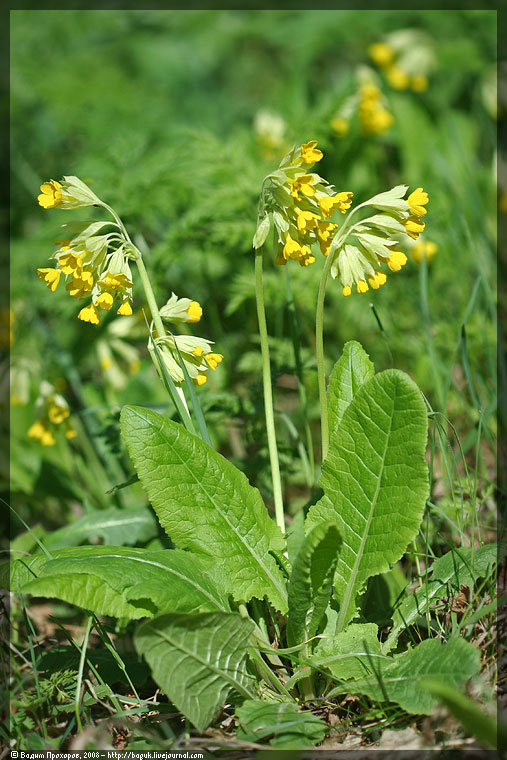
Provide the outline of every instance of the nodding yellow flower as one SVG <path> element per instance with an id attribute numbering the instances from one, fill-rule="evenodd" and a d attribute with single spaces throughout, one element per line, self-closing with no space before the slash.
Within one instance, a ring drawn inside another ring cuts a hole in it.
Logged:
<path id="1" fill-rule="evenodd" d="M 189 316 L 189 322 L 196 323 L 200 321 L 203 312 L 202 308 L 199 303 L 195 301 L 192 301 L 186 311 Z"/>
<path id="2" fill-rule="evenodd" d="M 61 272 L 60 270 L 53 268 L 40 268 L 36 270 L 39 277 L 42 281 L 46 282 L 47 287 L 53 292 L 55 292 L 58 286 L 60 280 Z"/>
<path id="3" fill-rule="evenodd" d="M 300 243 L 295 240 L 288 233 L 283 250 L 283 256 L 286 261 L 290 258 L 297 260 L 301 257 L 301 247 Z"/>
<path id="4" fill-rule="evenodd" d="M 424 231 L 425 227 L 425 223 L 420 219 L 416 216 L 409 216 L 403 223 L 405 227 L 407 233 L 411 238 L 415 239 Z"/>
<path id="5" fill-rule="evenodd" d="M 223 355 L 216 353 L 209 353 L 204 357 L 206 362 L 213 371 L 215 371 L 218 365 L 223 359 Z"/>
<path id="6" fill-rule="evenodd" d="M 394 51 L 388 44 L 380 42 L 378 43 L 371 44 L 368 49 L 369 56 L 376 65 L 380 67 L 385 67 L 392 63 L 394 56 Z"/>
<path id="7" fill-rule="evenodd" d="M 423 207 L 428 204 L 429 200 L 428 194 L 424 191 L 422 187 L 419 187 L 408 196 L 407 201 L 410 207 L 410 211 L 413 216 L 420 217 L 427 215 L 427 209 Z"/>
<path id="8" fill-rule="evenodd" d="M 197 376 L 194 378 L 192 378 L 193 383 L 199 386 L 203 385 L 207 382 L 207 378 L 205 374 L 201 372 L 198 372 Z"/>
<path id="9" fill-rule="evenodd" d="M 301 254 L 298 260 L 301 266 L 305 267 L 315 262 L 315 258 L 311 250 L 306 244 L 301 247 Z"/>
<path id="10" fill-rule="evenodd" d="M 70 415 L 70 411 L 68 406 L 59 405 L 52 397 L 49 402 L 48 417 L 51 423 L 58 425 L 62 423 Z"/>
<path id="11" fill-rule="evenodd" d="M 304 174 L 295 178 L 290 184 L 290 192 L 292 196 L 298 200 L 302 200 L 299 194 L 299 190 L 306 196 L 311 197 L 315 195 L 315 188 L 313 187 L 314 177 L 310 174 Z"/>
<path id="12" fill-rule="evenodd" d="M 368 285 L 364 280 L 360 279 L 357 282 L 356 288 L 358 293 L 361 294 L 367 292 L 369 289 Z"/>
<path id="13" fill-rule="evenodd" d="M 369 277 L 368 280 L 370 287 L 375 290 L 379 289 L 380 286 L 385 284 L 387 280 L 387 275 L 383 272 L 379 270 L 375 270 L 374 275 Z"/>
<path id="14" fill-rule="evenodd" d="M 402 90 L 407 89 L 410 85 L 410 76 L 397 65 L 391 65 L 386 68 L 386 77 L 390 85 L 393 89 Z"/>
<path id="15" fill-rule="evenodd" d="M 306 143 L 301 146 L 301 157 L 304 162 L 308 164 L 312 164 L 318 162 L 323 158 L 323 154 L 321 150 L 316 148 L 317 144 L 318 144 L 316 140 L 313 140 Z"/>
<path id="16" fill-rule="evenodd" d="M 320 216 L 310 211 L 303 211 L 299 210 L 297 218 L 297 225 L 300 232 L 304 233 L 311 230 L 315 228 L 319 219 L 320 221 Z"/>
<path id="17" fill-rule="evenodd" d="M 347 297 L 351 295 L 351 287 L 348 285 L 347 285 L 342 288 L 342 292 L 343 296 Z"/>
<path id="18" fill-rule="evenodd" d="M 133 312 L 129 301 L 128 298 L 124 300 L 122 304 L 119 308 L 116 313 L 119 315 L 124 316 L 131 316 Z"/>
<path id="19" fill-rule="evenodd" d="M 96 306 L 104 310 L 110 310 L 113 305 L 113 296 L 108 291 L 103 292 L 96 298 L 95 303 Z"/>
<path id="20" fill-rule="evenodd" d="M 69 250 L 67 253 L 67 247 L 60 249 L 61 250 L 65 250 L 66 252 L 58 256 L 57 261 L 61 272 L 66 275 L 75 275 L 79 276 L 83 268 L 83 264 L 81 256 L 77 252 Z"/>
<path id="21" fill-rule="evenodd" d="M 324 242 L 328 241 L 331 234 L 337 227 L 338 225 L 334 223 L 325 221 L 318 221 L 317 224 L 316 234 L 320 242 Z"/>
<path id="22" fill-rule="evenodd" d="M 413 260 L 419 264 L 420 264 L 424 258 L 429 264 L 438 250 L 437 244 L 432 241 L 426 241 L 418 240 L 413 246 L 410 252 Z"/>
<path id="23" fill-rule="evenodd" d="M 128 289 L 132 287 L 133 283 L 124 273 L 117 273 L 107 272 L 105 276 L 98 280 L 97 284 L 102 287 L 109 290 Z"/>
<path id="24" fill-rule="evenodd" d="M 71 282 L 66 285 L 66 290 L 68 290 L 71 297 L 80 299 L 85 294 L 90 292 L 93 287 L 93 276 L 91 272 L 84 270 L 77 276 L 73 276 Z"/>
<path id="25" fill-rule="evenodd" d="M 55 208 L 62 204 L 62 195 L 61 191 L 62 185 L 58 182 L 52 179 L 40 185 L 41 193 L 38 197 L 39 205 L 46 209 Z"/>
<path id="26" fill-rule="evenodd" d="M 392 272 L 400 271 L 402 267 L 406 264 L 407 260 L 406 256 L 403 252 L 396 250 L 392 250 L 390 258 L 387 261 L 387 265 Z"/>
<path id="27" fill-rule="evenodd" d="M 82 321 L 97 325 L 100 323 L 100 319 L 99 312 L 96 306 L 91 302 L 88 306 L 84 307 L 78 314 L 78 318 Z"/>
<path id="28" fill-rule="evenodd" d="M 32 424 L 28 431 L 28 437 L 39 441 L 42 446 L 51 446 L 56 444 L 56 440 L 51 430 L 40 420 L 38 420 Z"/>
<path id="29" fill-rule="evenodd" d="M 330 125 L 334 132 L 335 136 L 340 138 L 345 136 L 349 131 L 349 123 L 345 118 L 336 117 L 331 120 Z"/>
<path id="30" fill-rule="evenodd" d="M 367 134 L 375 135 L 385 132 L 392 124 L 394 120 L 392 115 L 387 109 L 384 104 L 384 99 L 382 93 L 378 87 L 370 82 L 365 82 L 360 86 L 359 103 L 359 117 L 363 131 Z"/>
<path id="31" fill-rule="evenodd" d="M 326 196 L 318 197 L 319 204 L 323 217 L 326 218 L 330 216 L 335 208 L 343 214 L 350 208 L 352 202 L 353 192 L 340 192 L 333 196 Z"/>

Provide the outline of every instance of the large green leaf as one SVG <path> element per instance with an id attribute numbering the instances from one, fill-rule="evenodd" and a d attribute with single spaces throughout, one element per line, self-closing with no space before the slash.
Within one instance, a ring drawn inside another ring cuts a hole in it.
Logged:
<path id="1" fill-rule="evenodd" d="M 329 429 L 330 435 L 335 430 L 342 418 L 345 411 L 359 388 L 374 375 L 374 366 L 369 357 L 359 342 L 355 341 L 349 341 L 344 346 L 342 355 L 335 365 L 331 374 L 327 393 L 328 399 L 328 411 Z"/>
<path id="2" fill-rule="evenodd" d="M 340 424 L 331 434 L 328 457 L 323 465 L 321 484 L 324 490 L 324 497 L 308 511 L 307 530 L 324 521 L 333 521 L 338 525 L 343 542 L 336 570 L 335 588 L 340 607 L 337 629 L 338 634 L 356 614 L 358 594 L 369 577 L 387 571 L 403 554 L 408 544 L 415 536 L 420 524 L 428 491 L 428 476 L 425 454 L 427 435 L 427 414 L 422 395 L 413 381 L 405 374 L 396 370 L 388 370 L 378 374 L 362 385 L 345 411 Z"/>
<path id="3" fill-rule="evenodd" d="M 174 614 L 164 615 L 142 623 L 135 635 L 135 644 L 138 651 L 143 654 L 152 670 L 153 678 L 176 706 L 196 727 L 199 731 L 203 731 L 232 693 L 238 694 L 243 698 L 251 699 L 254 695 L 255 681 L 246 671 L 247 648 L 254 624 L 235 613 L 216 612 L 197 615 Z"/>
<path id="4" fill-rule="evenodd" d="M 362 624 L 350 624 L 347 629 L 330 640 L 324 639 L 318 644 L 314 655 L 309 660 L 314 667 L 320 669 L 327 669 L 337 678 L 344 681 L 353 678 L 359 679 L 374 672 L 379 660 L 382 656 L 380 652 L 380 643 L 378 639 L 378 626 L 369 622 Z M 347 690 L 349 688 L 346 684 L 343 689 Z M 388 658 L 384 657 L 389 662 Z"/>
<path id="5" fill-rule="evenodd" d="M 253 488 L 241 472 L 213 449 L 172 421 L 150 410 L 139 407 L 124 407 L 121 416 L 122 433 L 143 486 L 147 492 L 161 524 L 176 545 L 202 555 L 213 557 L 225 588 L 238 601 L 248 601 L 254 596 L 260 598 L 266 596 L 281 613 L 287 610 L 285 582 L 276 562 L 268 551 L 284 551 L 285 544 L 281 531 L 270 518 L 257 489 Z"/>
<path id="6" fill-rule="evenodd" d="M 257 743 L 267 739 L 272 746 L 287 749 L 295 749 L 313 746 L 322 740 L 326 731 L 326 724 L 321 720 L 308 711 L 299 711 L 297 705 L 291 702 L 268 703 L 258 699 L 247 700 L 236 711 L 239 724 L 237 735 L 239 740 Z"/>
<path id="7" fill-rule="evenodd" d="M 61 599 L 99 614 L 135 619 L 160 614 L 167 611 L 182 612 L 195 612 L 199 610 L 224 610 L 228 608 L 226 601 L 216 589 L 207 574 L 209 562 L 188 552 L 177 550 L 152 551 L 119 547 L 78 547 L 65 552 L 60 552 L 58 557 L 45 563 L 39 568 L 38 577 L 22 587 L 22 591 L 34 595 Z"/>
<path id="8" fill-rule="evenodd" d="M 53 532 L 44 537 L 44 545 L 51 550 L 68 546 L 74 546 L 86 539 L 90 540 L 95 537 L 101 538 L 103 544 L 112 545 L 132 545 L 138 542 L 148 540 L 157 534 L 157 525 L 153 513 L 147 508 L 131 510 L 113 508 L 88 514 L 70 525 Z"/>
<path id="9" fill-rule="evenodd" d="M 318 525 L 308 534 L 297 556 L 291 573 L 288 592 L 289 612 L 287 627 L 287 641 L 289 648 L 310 638 L 316 634 L 329 602 L 330 598 L 341 539 L 337 529 L 333 523 L 323 523 Z"/>
<path id="10" fill-rule="evenodd" d="M 439 699 L 424 688 L 425 681 L 437 677 L 452 687 L 462 688 L 469 679 L 478 673 L 480 666 L 480 650 L 463 639 L 451 638 L 446 644 L 434 639 L 426 640 L 404 654 L 392 658 L 379 659 L 375 668 L 375 674 L 364 679 L 348 682 L 349 693 L 362 693 L 379 702 L 396 702 L 407 712 L 413 714 L 431 714 Z M 343 692 L 341 686 L 329 692 L 329 697 Z"/>
<path id="11" fill-rule="evenodd" d="M 471 586 L 478 578 L 487 576 L 491 570 L 493 564 L 497 562 L 497 544 L 490 544 L 477 549 L 466 547 L 450 551 L 442 557 L 434 561 L 429 571 L 428 576 L 417 590 L 399 604 L 392 617 L 393 623 L 390 633 L 382 646 L 382 652 L 389 652 L 396 643 L 400 633 L 413 623 L 420 616 L 425 614 L 432 603 L 443 596 L 449 595 L 454 590 L 459 591 L 461 584 Z"/>

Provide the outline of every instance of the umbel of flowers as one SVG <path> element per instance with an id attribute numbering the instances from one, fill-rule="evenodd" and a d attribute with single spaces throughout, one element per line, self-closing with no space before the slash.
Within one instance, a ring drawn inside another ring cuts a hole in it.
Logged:
<path id="1" fill-rule="evenodd" d="M 343 137 L 349 132 L 349 124 L 356 114 L 362 132 L 366 135 L 372 136 L 379 135 L 387 131 L 393 124 L 394 118 L 389 109 L 387 100 L 380 87 L 379 78 L 372 69 L 366 66 L 362 66 L 357 69 L 356 75 L 357 81 L 357 89 L 355 93 L 345 99 L 336 112 L 331 120 L 330 125 L 336 137 Z"/>
<path id="2" fill-rule="evenodd" d="M 52 256 L 55 266 L 36 270 L 39 276 L 47 285 L 51 292 L 55 292 L 63 276 L 66 282 L 66 289 L 71 297 L 89 301 L 77 314 L 80 320 L 96 325 L 100 324 L 100 311 L 110 311 L 116 302 L 118 306 L 116 313 L 122 316 L 132 316 L 132 290 L 133 280 L 129 262 L 135 260 L 152 316 L 153 330 L 149 348 L 158 369 L 159 366 L 152 340 L 154 340 L 160 355 L 174 382 L 180 385 L 184 378 L 181 361 L 195 384 L 201 385 L 206 382 L 206 370 L 214 370 L 224 357 L 211 351 L 211 342 L 201 338 L 166 335 L 162 320 L 177 324 L 198 322 L 203 314 L 199 302 L 184 298 L 178 298 L 174 293 L 162 309 L 158 309 L 140 250 L 133 244 L 123 223 L 114 210 L 95 195 L 86 184 L 74 176 L 65 176 L 61 182 L 50 180 L 41 185 L 41 193 L 38 197 L 39 204 L 46 209 L 60 208 L 71 209 L 93 206 L 101 207 L 112 215 L 113 220 L 92 222 L 72 222 L 64 225 L 66 238 L 56 242 L 57 248 Z M 101 359 L 107 367 L 111 365 L 113 355 L 103 343 L 101 350 Z"/>
<path id="3" fill-rule="evenodd" d="M 40 389 L 35 408 L 36 410 L 37 418 L 28 431 L 28 436 L 37 441 L 44 446 L 51 446 L 56 444 L 56 435 L 61 429 L 65 429 L 65 438 L 70 439 L 76 437 L 76 432 L 69 422 L 70 410 L 66 401 L 49 382 L 43 381 L 40 385 Z"/>
<path id="4" fill-rule="evenodd" d="M 285 265 L 289 259 L 295 260 L 302 266 L 307 266 L 315 262 L 315 256 L 311 246 L 318 244 L 322 253 L 326 255 L 330 245 L 332 235 L 337 225 L 329 220 L 336 210 L 344 214 L 351 206 L 352 192 L 335 192 L 334 187 L 318 174 L 310 171 L 311 167 L 323 158 L 323 153 L 317 147 L 317 141 L 311 141 L 299 147 L 293 147 L 282 160 L 278 170 L 267 176 L 264 182 L 260 200 L 258 228 L 253 242 L 254 248 L 259 248 L 264 242 L 268 234 L 272 219 L 277 235 L 277 247 L 276 264 Z"/>
<path id="5" fill-rule="evenodd" d="M 370 58 L 384 73 L 389 84 L 393 89 L 402 90 L 410 88 L 416 92 L 424 92 L 428 87 L 428 75 L 435 64 L 435 57 L 430 40 L 423 31 L 416 29 L 402 29 L 388 34 L 381 40 L 370 45 L 368 51 Z"/>

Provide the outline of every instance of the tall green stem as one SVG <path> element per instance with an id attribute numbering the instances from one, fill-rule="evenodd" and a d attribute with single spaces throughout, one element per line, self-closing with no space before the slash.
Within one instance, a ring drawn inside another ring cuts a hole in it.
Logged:
<path id="1" fill-rule="evenodd" d="M 274 417 L 269 350 L 263 291 L 262 280 L 262 249 L 257 249 L 255 261 L 255 278 L 257 310 L 261 347 L 263 374 L 263 386 L 266 424 L 273 488 L 276 522 L 285 535 L 285 527 L 281 481 L 276 440 Z"/>
<path id="2" fill-rule="evenodd" d="M 316 350 L 318 381 L 319 398 L 321 414 L 321 430 L 322 462 L 326 457 L 328 452 L 329 440 L 329 433 L 325 370 L 324 359 L 323 323 L 325 292 L 328 277 L 334 257 L 331 252 L 327 258 L 321 277 L 318 294 L 316 314 Z"/>

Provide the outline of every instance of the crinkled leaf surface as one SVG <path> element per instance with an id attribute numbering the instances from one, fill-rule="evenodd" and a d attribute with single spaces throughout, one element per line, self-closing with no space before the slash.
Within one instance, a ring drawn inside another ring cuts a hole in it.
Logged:
<path id="1" fill-rule="evenodd" d="M 156 519 L 151 511 L 147 508 L 132 510 L 122 510 L 113 507 L 109 509 L 88 514 L 74 523 L 61 529 L 48 534 L 44 540 L 45 546 L 51 550 L 68 546 L 74 546 L 86 539 L 90 540 L 95 537 L 101 538 L 103 544 L 112 545 L 132 545 L 138 542 L 148 540 L 157 534 Z"/>
<path id="2" fill-rule="evenodd" d="M 425 679 L 437 677 L 449 685 L 461 689 L 469 679 L 478 673 L 480 666 L 480 649 L 463 639 L 453 637 L 446 644 L 434 639 L 425 640 L 405 654 L 390 658 L 380 658 L 375 669 L 377 673 L 365 679 L 348 682 L 349 693 L 362 693 L 379 702 L 396 702 L 409 714 L 431 714 L 439 699 L 424 688 Z M 340 687 L 330 692 L 329 696 L 342 692 Z"/>
<path id="3" fill-rule="evenodd" d="M 486 577 L 497 560 L 497 544 L 489 544 L 473 551 L 471 547 L 464 547 L 451 551 L 433 562 L 428 577 L 416 591 L 400 603 L 392 616 L 393 624 L 387 639 L 382 646 L 382 652 L 389 652 L 395 645 L 400 634 L 403 631 L 428 610 L 431 604 L 441 597 L 459 589 L 462 584 L 470 586 L 479 578 Z"/>
<path id="4" fill-rule="evenodd" d="M 121 547 L 78 547 L 59 553 L 58 557 L 45 563 L 39 570 L 38 577 L 22 587 L 22 591 L 35 595 L 61 599 L 99 614 L 136 619 L 169 611 L 194 612 L 201 610 L 228 610 L 228 604 L 217 590 L 207 572 L 209 562 L 188 552 L 177 550 L 152 551 Z"/>
<path id="5" fill-rule="evenodd" d="M 324 497 L 309 510 L 306 523 L 307 531 L 323 521 L 334 521 L 338 526 L 343 542 L 338 561 L 335 580 L 336 597 L 340 605 L 337 633 L 356 615 L 358 594 L 369 577 L 387 571 L 403 554 L 408 544 L 415 536 L 421 521 L 428 490 L 428 474 L 425 456 L 427 433 L 426 409 L 419 389 L 407 375 L 397 370 L 388 370 L 376 375 L 361 386 L 345 411 L 340 424 L 331 434 L 328 457 L 324 463 L 320 482 L 324 490 Z"/>
<path id="6" fill-rule="evenodd" d="M 308 711 L 299 711 L 297 705 L 292 702 L 269 703 L 256 699 L 246 701 L 236 711 L 239 724 L 237 734 L 239 740 L 259 743 L 269 739 L 269 743 L 273 746 L 288 749 L 294 749 L 312 746 L 323 740 L 326 730 L 326 724 L 321 720 Z"/>
<path id="7" fill-rule="evenodd" d="M 248 601 L 254 596 L 260 598 L 267 597 L 278 610 L 286 613 L 287 605 L 285 582 L 274 558 L 268 554 L 270 550 L 284 551 L 285 543 L 280 530 L 270 518 L 257 489 L 252 487 L 242 472 L 198 438 L 188 433 L 183 427 L 152 411 L 141 407 L 124 407 L 121 416 L 122 433 L 139 476 L 162 526 L 177 546 L 214 559 L 216 567 L 221 571 L 225 589 L 238 601 Z"/>
<path id="8" fill-rule="evenodd" d="M 319 669 L 327 669 L 339 679 L 345 681 L 352 678 L 359 679 L 374 672 L 380 657 L 390 663 L 390 660 L 380 654 L 380 643 L 378 639 L 378 626 L 369 622 L 363 624 L 350 624 L 347 629 L 330 640 L 324 639 L 317 645 L 314 655 L 309 660 L 313 666 Z M 345 690 L 349 688 L 346 684 Z"/>
<path id="9" fill-rule="evenodd" d="M 335 365 L 331 374 L 327 393 L 328 399 L 328 409 L 329 431 L 331 435 L 341 420 L 346 409 L 359 388 L 374 375 L 374 366 L 369 357 L 359 342 L 355 341 L 349 341 L 344 346 L 342 355 Z"/>
<path id="10" fill-rule="evenodd" d="M 233 693 L 247 699 L 254 697 L 255 679 L 247 673 L 246 664 L 249 638 L 253 630 L 253 624 L 235 613 L 216 612 L 197 615 L 173 614 L 164 615 L 145 622 L 140 626 L 135 635 L 136 650 L 143 654 L 151 668 L 154 679 L 168 697 L 185 716 L 202 732 L 209 724 L 218 710 Z"/>
<path id="11" fill-rule="evenodd" d="M 289 648 L 315 635 L 328 605 L 330 598 L 341 539 L 336 526 L 332 523 L 320 523 L 308 534 L 297 556 L 291 573 L 288 591 L 289 611 L 287 626 L 287 641 Z"/>

